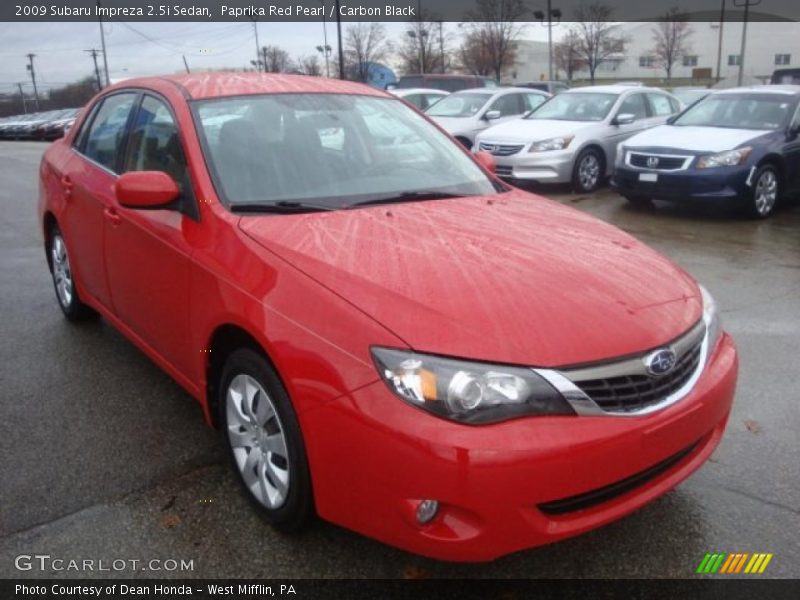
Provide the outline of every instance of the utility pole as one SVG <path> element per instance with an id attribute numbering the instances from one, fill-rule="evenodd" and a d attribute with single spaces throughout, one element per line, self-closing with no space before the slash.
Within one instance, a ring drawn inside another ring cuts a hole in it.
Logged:
<path id="1" fill-rule="evenodd" d="M 339 78 L 344 81 L 345 75 L 344 57 L 342 39 L 340 5 L 340 0 L 335 0 L 335 4 L 337 27 L 338 48 L 339 68 Z"/>
<path id="2" fill-rule="evenodd" d="M 721 67 L 722 51 L 723 35 L 725 15 L 725 4 L 726 0 L 721 0 L 720 23 L 718 42 L 718 53 L 716 71 L 716 78 L 718 82 L 721 80 Z"/>
<path id="3" fill-rule="evenodd" d="M 263 64 L 263 68 L 265 73 L 269 71 L 267 66 L 268 65 L 267 58 L 267 47 L 265 46 L 261 48 L 261 49 Z"/>
<path id="4" fill-rule="evenodd" d="M 29 60 L 28 70 L 30 71 L 31 77 L 32 82 L 34 90 L 35 103 L 37 111 L 40 109 L 38 91 L 36 83 L 35 74 L 34 64 L 33 60 L 36 55 L 30 52 L 27 56 Z"/>
<path id="5" fill-rule="evenodd" d="M 326 8 L 324 0 L 319 0 L 322 6 L 323 10 L 322 20 L 323 28 L 323 33 L 324 43 L 322 47 L 324 50 L 323 54 L 324 54 L 325 61 L 326 77 L 330 78 L 329 57 L 330 51 L 330 47 L 328 43 L 326 21 Z M 319 47 L 316 48 L 319 50 Z"/>
<path id="6" fill-rule="evenodd" d="M 188 74 L 191 72 L 185 55 L 182 55 L 183 61 L 187 74 Z"/>
<path id="7" fill-rule="evenodd" d="M 22 89 L 22 83 L 17 83 L 18 88 L 21 96 L 23 107 L 24 114 L 27 114 L 27 105 L 24 93 Z"/>
<path id="8" fill-rule="evenodd" d="M 106 85 L 110 85 L 110 81 L 108 65 L 105 39 L 102 18 L 100 15 L 100 11 L 98 10 L 98 20 L 100 29 L 101 45 L 102 52 L 103 58 L 104 69 L 104 73 Z M 97 0 L 96 4 L 98 9 L 100 8 L 101 5 L 99 0 Z"/>
<path id="9" fill-rule="evenodd" d="M 439 32 L 440 59 L 441 65 L 441 73 L 445 73 L 445 55 L 444 51 L 443 28 L 443 22 L 438 20 Z"/>
<path id="10" fill-rule="evenodd" d="M 760 4 L 762 0 L 734 0 L 734 6 L 744 6 L 742 35 L 739 59 L 739 68 L 737 85 L 742 87 L 745 61 L 746 38 L 749 12 L 750 6 L 756 6 Z"/>
<path id="11" fill-rule="evenodd" d="M 256 52 L 256 65 L 257 71 L 261 71 L 260 63 L 261 61 L 261 48 L 259 42 L 257 23 L 256 19 L 254 17 L 253 22 L 253 27 L 255 36 Z"/>
<path id="12" fill-rule="evenodd" d="M 84 51 L 90 54 L 93 60 L 97 85 L 97 91 L 99 92 L 103 87 L 101 80 L 97 59 L 99 51 L 96 49 L 92 48 Z"/>

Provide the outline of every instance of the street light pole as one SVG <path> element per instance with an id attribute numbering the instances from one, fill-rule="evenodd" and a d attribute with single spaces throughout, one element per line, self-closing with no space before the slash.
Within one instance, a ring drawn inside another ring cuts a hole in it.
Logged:
<path id="1" fill-rule="evenodd" d="M 107 57 L 105 38 L 102 20 L 102 17 L 100 16 L 100 11 L 98 10 L 98 19 L 100 31 L 101 45 L 102 53 L 103 57 L 104 73 L 105 77 L 106 85 L 110 85 L 110 81 Z M 96 4 L 98 9 L 101 7 L 100 2 L 101 1 L 97 0 Z"/>
<path id="2" fill-rule="evenodd" d="M 339 78 L 344 81 L 345 78 L 344 55 L 343 49 L 341 25 L 340 4 L 340 0 L 335 0 L 335 4 L 337 28 L 338 53 L 339 61 Z"/>
<path id="3" fill-rule="evenodd" d="M 721 65 L 722 51 L 723 35 L 725 15 L 725 4 L 726 0 L 721 0 L 720 23 L 718 42 L 718 51 L 716 71 L 716 77 L 717 81 L 721 81 Z"/>
<path id="4" fill-rule="evenodd" d="M 322 5 L 323 11 L 322 21 L 323 27 L 324 44 L 323 47 L 327 50 L 324 52 L 326 75 L 326 77 L 330 78 L 329 59 L 329 55 L 330 47 L 328 44 L 327 34 L 326 19 L 326 9 L 324 0 L 319 0 L 321 5 Z"/>
<path id="5" fill-rule="evenodd" d="M 761 3 L 761 0 L 734 0 L 734 5 L 744 7 L 742 36 L 739 59 L 739 68 L 737 85 L 742 87 L 744 70 L 744 58 L 746 46 L 746 39 L 749 11 L 750 6 L 756 6 Z"/>
<path id="6" fill-rule="evenodd" d="M 552 13 L 551 0 L 547 0 L 548 31 L 548 81 L 553 81 L 553 74 L 552 29 Z"/>

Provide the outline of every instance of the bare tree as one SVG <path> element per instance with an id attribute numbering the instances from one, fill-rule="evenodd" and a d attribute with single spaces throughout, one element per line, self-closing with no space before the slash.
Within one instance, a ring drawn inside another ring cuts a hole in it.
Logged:
<path id="1" fill-rule="evenodd" d="M 386 38 L 386 29 L 380 22 L 360 22 L 347 27 L 344 43 L 344 52 L 347 69 L 353 79 L 363 82 L 367 82 L 376 63 L 384 61 L 388 56 L 390 48 Z"/>
<path id="2" fill-rule="evenodd" d="M 431 17 L 423 12 L 422 19 L 408 23 L 402 41 L 397 48 L 397 54 L 400 60 L 400 70 L 405 73 L 443 73 L 452 68 L 451 53 L 449 47 L 451 36 L 446 30 L 443 22 L 434 20 L 421 20 Z"/>
<path id="3" fill-rule="evenodd" d="M 585 63 L 582 59 L 579 50 L 580 38 L 578 34 L 574 29 L 570 29 L 559 42 L 554 45 L 554 61 L 557 71 L 562 70 L 566 75 L 568 81 L 572 81 L 574 73 L 585 67 Z"/>
<path id="4" fill-rule="evenodd" d="M 676 6 L 669 9 L 661 18 L 653 29 L 653 38 L 655 43 L 652 52 L 656 60 L 657 65 L 664 69 L 666 73 L 667 80 L 671 79 L 673 65 L 690 50 L 690 46 L 688 40 L 692 33 L 686 14 L 681 12 Z"/>
<path id="5" fill-rule="evenodd" d="M 282 73 L 290 70 L 291 66 L 291 61 L 288 52 L 278 46 L 269 45 L 262 47 L 262 55 L 261 59 L 264 64 L 266 72 L 275 73 Z"/>
<path id="6" fill-rule="evenodd" d="M 517 39 L 525 27 L 521 20 L 528 10 L 522 0 L 476 0 L 477 7 L 468 13 L 471 22 L 466 23 L 467 33 L 460 52 L 461 57 L 465 64 L 477 58 L 489 64 L 493 75 L 499 81 L 504 71 L 515 65 Z M 464 58 L 471 59 L 464 62 Z"/>
<path id="7" fill-rule="evenodd" d="M 297 58 L 295 62 L 296 70 L 305 75 L 314 76 L 322 76 L 322 69 L 318 55 L 308 55 Z"/>
<path id="8" fill-rule="evenodd" d="M 589 71 L 590 79 L 594 85 L 596 71 L 599 65 L 614 54 L 623 51 L 625 40 L 622 36 L 616 35 L 617 28 L 611 20 L 613 8 L 597 0 L 587 3 L 583 3 L 575 9 L 576 26 L 575 31 L 579 41 L 578 46 L 578 55 Z"/>
<path id="9" fill-rule="evenodd" d="M 460 62 L 463 69 L 475 75 L 484 76 L 490 76 L 493 72 L 493 62 L 488 51 L 488 46 L 482 38 L 482 32 L 476 31 L 467 34 L 464 38 L 458 52 Z"/>

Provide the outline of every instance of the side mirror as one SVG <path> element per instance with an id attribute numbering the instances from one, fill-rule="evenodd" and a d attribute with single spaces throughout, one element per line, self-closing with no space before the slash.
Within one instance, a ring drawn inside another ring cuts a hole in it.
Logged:
<path id="1" fill-rule="evenodd" d="M 621 113 L 616 116 L 613 121 L 613 125 L 625 125 L 632 124 L 636 119 L 636 115 L 629 113 Z"/>
<path id="2" fill-rule="evenodd" d="M 491 153 L 484 151 L 479 151 L 474 154 L 474 156 L 477 162 L 486 169 L 492 173 L 496 173 L 496 164 L 493 156 Z"/>
<path id="3" fill-rule="evenodd" d="M 178 198 L 180 191 L 174 180 L 164 172 L 156 171 L 142 171 L 138 172 L 128 172 L 121 175 L 116 182 L 114 186 L 116 197 L 120 204 L 125 207 L 139 209 L 153 209 L 166 208 Z"/>
<path id="4" fill-rule="evenodd" d="M 489 110 L 491 111 L 487 111 L 484 115 L 484 119 L 488 121 L 499 119 L 502 115 L 501 111 L 497 110 Z"/>

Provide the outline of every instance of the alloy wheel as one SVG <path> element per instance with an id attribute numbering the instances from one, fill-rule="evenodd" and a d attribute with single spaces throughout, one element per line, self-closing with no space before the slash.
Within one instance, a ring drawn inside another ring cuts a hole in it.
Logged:
<path id="1" fill-rule="evenodd" d="M 65 243 L 61 235 L 57 234 L 53 237 L 51 248 L 52 273 L 59 301 L 64 308 L 68 308 L 71 305 L 73 297 L 73 283 L 70 265 Z"/>
<path id="2" fill-rule="evenodd" d="M 593 189 L 597 184 L 600 173 L 600 162 L 595 154 L 590 153 L 584 156 L 579 164 L 578 173 L 580 184 L 583 190 L 588 191 Z"/>
<path id="3" fill-rule="evenodd" d="M 270 509 L 277 509 L 286 502 L 291 481 L 285 432 L 272 400 L 258 381 L 250 375 L 238 374 L 231 380 L 226 393 L 226 409 L 228 436 L 235 460 L 246 486 L 259 503 Z"/>
<path id="4" fill-rule="evenodd" d="M 769 169 L 762 172 L 757 181 L 754 192 L 754 201 L 756 212 L 761 216 L 767 216 L 773 209 L 777 199 L 778 184 L 776 175 L 773 170 Z"/>

